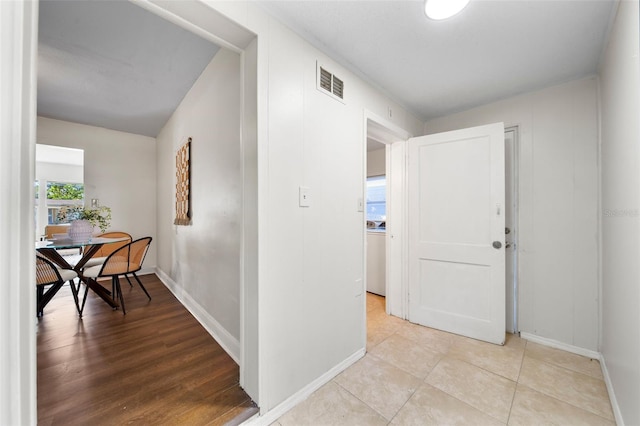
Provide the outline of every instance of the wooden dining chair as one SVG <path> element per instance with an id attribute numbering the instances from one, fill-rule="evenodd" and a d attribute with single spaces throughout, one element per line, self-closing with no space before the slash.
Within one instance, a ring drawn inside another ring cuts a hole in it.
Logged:
<path id="1" fill-rule="evenodd" d="M 113 238 L 128 238 L 120 242 L 112 243 L 103 245 L 84 265 L 84 269 L 98 265 L 103 264 L 107 257 L 118 249 L 131 242 L 132 240 L 132 236 L 126 232 L 118 231 L 112 231 L 97 235 L 96 237 Z M 89 249 L 89 246 L 86 246 L 85 251 Z"/>
<path id="2" fill-rule="evenodd" d="M 67 281 L 69 282 L 77 309 L 78 309 L 78 293 L 73 280 L 78 276 L 76 272 L 70 269 L 65 269 L 57 267 L 53 262 L 36 253 L 36 290 L 37 288 L 36 308 L 37 316 L 40 317 L 43 315 L 43 309 Z"/>
<path id="3" fill-rule="evenodd" d="M 49 225 L 45 226 L 45 236 L 47 240 L 51 240 L 57 237 L 64 235 L 68 235 L 68 231 L 70 226 L 69 224 L 61 224 L 57 225 Z M 64 256 L 71 256 L 75 255 L 82 254 L 82 248 L 75 248 L 73 249 L 66 249 L 60 250 L 60 254 Z"/>
<path id="4" fill-rule="evenodd" d="M 45 235 L 47 239 L 52 239 L 55 235 L 60 234 L 67 234 L 67 233 L 69 229 L 69 224 L 64 224 L 60 225 L 46 225 L 45 228 Z"/>
<path id="5" fill-rule="evenodd" d="M 125 232 L 119 231 L 110 231 L 98 235 L 95 237 L 114 238 L 128 238 L 120 242 L 103 245 L 85 264 L 83 268 L 85 269 L 97 265 L 103 264 L 108 256 L 119 248 L 129 243 L 133 240 L 131 235 Z M 132 283 L 129 277 L 129 273 L 124 275 L 130 286 L 132 286 Z"/>
<path id="6" fill-rule="evenodd" d="M 150 301 L 151 297 L 146 289 L 136 274 L 141 268 L 153 237 L 144 237 L 124 245 L 109 255 L 104 262 L 104 263 L 83 269 L 83 275 L 88 278 L 97 279 L 103 277 L 110 277 L 112 281 L 112 292 L 114 300 L 119 300 L 122 308 L 123 314 L 126 314 L 125 304 L 119 281 L 119 276 L 123 275 L 132 274 Z"/>

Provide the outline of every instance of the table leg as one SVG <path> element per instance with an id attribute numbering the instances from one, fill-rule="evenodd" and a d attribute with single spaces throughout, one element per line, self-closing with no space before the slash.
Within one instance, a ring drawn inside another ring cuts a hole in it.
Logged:
<path id="1" fill-rule="evenodd" d="M 81 269 L 92 256 L 103 244 L 94 244 L 85 252 L 79 262 L 73 268 L 55 249 L 46 247 L 38 249 L 38 251 L 50 260 L 59 266 L 66 269 L 72 269 L 76 271 L 81 282 L 84 282 L 87 287 L 83 299 L 82 304 L 77 303 L 77 309 L 80 317 L 82 317 L 83 310 L 85 305 L 88 291 L 89 288 L 114 309 L 118 308 L 120 306 L 112 297 L 112 293 L 94 280 L 83 276 Z M 78 285 L 78 293 L 80 286 L 80 282 Z"/>
<path id="2" fill-rule="evenodd" d="M 114 309 L 118 308 L 119 304 L 110 296 L 112 295 L 110 291 L 106 289 L 96 281 L 94 279 L 81 276 L 81 279 L 85 284 L 88 288 L 84 295 L 82 304 L 79 310 L 80 316 L 82 316 L 82 312 L 84 308 L 86 301 L 88 290 L 89 288 L 93 291 L 108 304 Z"/>
<path id="3" fill-rule="evenodd" d="M 38 286 L 37 303 L 37 312 L 38 316 L 42 316 L 43 310 L 44 308 L 58 291 L 59 291 L 64 284 L 63 282 L 53 284 L 50 288 L 43 292 L 43 286 Z"/>
<path id="4" fill-rule="evenodd" d="M 69 264 L 64 257 L 59 254 L 56 249 L 45 247 L 38 249 L 38 252 L 51 261 L 57 265 L 64 269 L 74 269 L 74 267 Z"/>

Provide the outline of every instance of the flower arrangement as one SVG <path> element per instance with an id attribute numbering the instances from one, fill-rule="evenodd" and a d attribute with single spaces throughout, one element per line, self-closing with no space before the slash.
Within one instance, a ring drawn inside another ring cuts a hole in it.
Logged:
<path id="1" fill-rule="evenodd" d="M 57 216 L 58 220 L 64 222 L 70 222 L 76 220 L 85 220 L 95 227 L 98 226 L 103 234 L 109 228 L 111 219 L 111 208 L 105 206 L 101 206 L 96 208 L 87 208 L 80 206 L 74 207 L 63 207 L 58 211 Z"/>

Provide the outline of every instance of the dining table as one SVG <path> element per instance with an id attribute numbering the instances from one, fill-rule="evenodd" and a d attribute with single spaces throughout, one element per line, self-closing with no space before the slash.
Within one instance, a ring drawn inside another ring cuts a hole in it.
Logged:
<path id="1" fill-rule="evenodd" d="M 85 304 L 89 288 L 114 309 L 118 308 L 119 304 L 112 296 L 112 292 L 104 287 L 92 278 L 86 277 L 81 273 L 84 266 L 101 247 L 106 244 L 110 244 L 129 240 L 125 237 L 117 238 L 93 237 L 85 241 L 75 241 L 68 237 L 59 237 L 48 240 L 36 242 L 36 249 L 38 252 L 61 268 L 74 270 L 78 274 L 78 278 L 87 286 L 82 302 L 76 301 L 78 313 L 81 318 Z M 66 249 L 82 249 L 82 254 L 79 260 L 74 263 L 70 263 L 68 257 L 61 255 L 59 251 Z M 79 291 L 80 283 L 78 283 L 78 295 Z"/>

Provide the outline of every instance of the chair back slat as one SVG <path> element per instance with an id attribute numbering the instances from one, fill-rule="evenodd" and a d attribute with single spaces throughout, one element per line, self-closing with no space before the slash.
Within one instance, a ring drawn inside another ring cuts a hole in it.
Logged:
<path id="1" fill-rule="evenodd" d="M 45 226 L 45 234 L 47 239 L 49 239 L 53 238 L 55 234 L 67 234 L 70 226 L 69 224 L 64 224 L 62 225 L 49 225 Z"/>
<path id="2" fill-rule="evenodd" d="M 132 236 L 126 232 L 117 231 L 113 231 L 100 234 L 96 237 L 113 238 L 128 238 L 120 242 L 105 244 L 100 247 L 92 257 L 93 258 L 104 257 L 108 256 L 120 248 L 131 242 L 132 242 Z M 85 247 L 85 251 L 89 250 L 90 246 Z"/>
<path id="3" fill-rule="evenodd" d="M 36 285 L 46 285 L 56 283 L 60 281 L 61 277 L 53 263 L 37 254 L 36 257 Z"/>
<path id="4" fill-rule="evenodd" d="M 144 237 L 129 243 L 110 254 L 104 263 L 99 275 L 119 275 L 139 271 L 147 251 L 152 239 L 151 237 Z"/>

